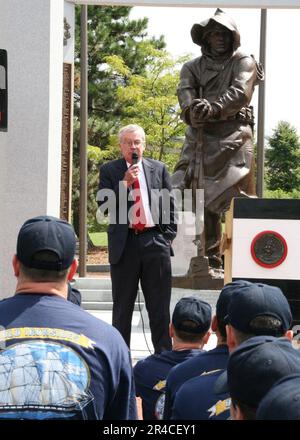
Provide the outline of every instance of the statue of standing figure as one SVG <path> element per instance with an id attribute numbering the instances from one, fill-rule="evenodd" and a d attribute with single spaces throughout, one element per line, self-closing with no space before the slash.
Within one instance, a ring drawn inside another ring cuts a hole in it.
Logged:
<path id="1" fill-rule="evenodd" d="M 263 70 L 253 57 L 245 54 L 239 50 L 240 42 L 240 35 L 233 20 L 221 10 L 217 9 L 214 16 L 192 27 L 191 34 L 193 42 L 201 47 L 202 56 L 185 63 L 182 67 L 178 89 L 178 97 L 182 112 L 181 116 L 187 126 L 183 148 L 172 178 L 173 187 L 183 190 L 187 188 L 204 188 L 204 254 L 208 259 L 209 268 L 220 269 L 222 265 L 220 249 L 221 233 L 221 216 L 229 207 L 232 197 L 247 197 L 254 194 L 253 183 L 253 127 L 254 123 L 253 110 L 249 105 L 253 94 L 254 88 L 263 77 Z"/>

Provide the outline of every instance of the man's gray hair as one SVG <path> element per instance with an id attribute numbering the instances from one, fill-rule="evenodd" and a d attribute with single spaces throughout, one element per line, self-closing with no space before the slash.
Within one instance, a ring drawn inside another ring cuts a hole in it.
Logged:
<path id="1" fill-rule="evenodd" d="M 130 124 L 123 127 L 119 130 L 119 141 L 120 143 L 124 135 L 128 132 L 139 132 L 142 134 L 144 142 L 145 141 L 146 137 L 144 129 L 140 126 L 136 124 Z"/>

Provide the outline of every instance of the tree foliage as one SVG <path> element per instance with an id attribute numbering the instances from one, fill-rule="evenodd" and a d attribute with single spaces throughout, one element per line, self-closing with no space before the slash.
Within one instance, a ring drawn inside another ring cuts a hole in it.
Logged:
<path id="1" fill-rule="evenodd" d="M 144 49 L 148 59 L 148 64 L 143 74 L 137 74 L 125 64 L 124 60 L 117 56 L 108 56 L 106 60 L 113 74 L 120 77 L 120 82 L 127 85 L 117 87 L 117 98 L 123 114 L 122 124 L 135 123 L 143 127 L 147 135 L 147 147 L 144 155 L 166 162 L 171 172 L 178 158 L 179 148 L 181 146 L 185 128 L 185 124 L 180 119 L 180 110 L 176 94 L 176 89 L 179 79 L 179 68 L 185 60 L 185 57 L 174 60 L 165 50 L 158 50 L 148 43 L 144 43 Z M 109 145 L 114 146 L 118 143 L 116 136 L 111 136 Z"/>
<path id="2" fill-rule="evenodd" d="M 266 151 L 267 179 L 267 188 L 272 191 L 277 190 L 281 190 L 287 192 L 300 189 L 300 142 L 295 128 L 291 126 L 288 122 L 280 121 L 274 131 L 272 136 L 268 140 L 268 148 Z"/>
<path id="3" fill-rule="evenodd" d="M 269 190 L 265 191 L 264 196 L 264 198 L 275 199 L 300 199 L 300 190 L 294 189 L 292 191 L 286 192 L 280 189 L 279 189 L 271 191 L 272 190 Z"/>
<path id="4" fill-rule="evenodd" d="M 88 127 L 89 144 L 105 148 L 110 134 L 119 122 L 122 115 L 122 111 L 116 97 L 116 88 L 121 85 L 119 76 L 115 76 L 107 66 L 106 57 L 115 55 L 123 59 L 125 64 L 136 74 L 140 74 L 144 72 L 148 62 L 144 49 L 144 42 L 148 40 L 156 49 L 162 49 L 165 45 L 163 37 L 157 39 L 147 37 L 147 27 L 148 19 L 131 20 L 129 16 L 131 7 L 89 6 L 88 11 L 88 104 L 89 116 Z M 77 81 L 75 81 L 75 95 L 79 100 L 80 96 L 80 7 L 76 7 L 75 73 Z M 79 105 L 75 109 L 75 115 L 78 115 Z M 127 85 L 123 81 L 122 85 Z M 125 75 L 122 80 L 126 79 Z"/>

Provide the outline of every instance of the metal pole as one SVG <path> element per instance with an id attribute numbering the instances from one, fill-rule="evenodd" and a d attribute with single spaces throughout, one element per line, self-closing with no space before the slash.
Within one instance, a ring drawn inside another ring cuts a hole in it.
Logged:
<path id="1" fill-rule="evenodd" d="M 79 208 L 79 277 L 86 277 L 87 238 L 87 140 L 87 125 L 88 109 L 87 105 L 88 91 L 88 67 L 87 30 L 87 5 L 81 5 L 81 53 L 80 57 L 81 69 L 80 98 L 80 185 Z"/>
<path id="2" fill-rule="evenodd" d="M 264 185 L 264 160 L 265 156 L 264 152 L 265 130 L 265 87 L 266 79 L 259 84 L 258 106 L 258 114 L 257 137 L 257 171 L 256 188 L 256 192 L 258 197 L 263 197 Z M 267 19 L 267 9 L 261 9 L 261 17 L 260 40 L 260 61 L 263 66 L 264 70 L 266 69 L 266 41 Z"/>

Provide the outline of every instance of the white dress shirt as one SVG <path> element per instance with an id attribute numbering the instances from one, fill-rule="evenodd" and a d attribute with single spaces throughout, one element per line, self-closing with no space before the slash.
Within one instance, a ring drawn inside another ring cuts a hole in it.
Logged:
<path id="1" fill-rule="evenodd" d="M 151 213 L 149 199 L 148 191 L 144 169 L 142 165 L 142 161 L 140 160 L 137 164 L 139 167 L 139 173 L 138 180 L 139 178 L 141 196 L 144 210 L 146 218 L 146 227 L 154 227 L 155 225 Z M 132 165 L 127 162 L 126 161 L 128 169 Z"/>

